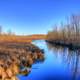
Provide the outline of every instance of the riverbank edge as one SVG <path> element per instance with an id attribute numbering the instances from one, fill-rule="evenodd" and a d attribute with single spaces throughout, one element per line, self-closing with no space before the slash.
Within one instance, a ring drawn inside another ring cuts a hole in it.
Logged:
<path id="1" fill-rule="evenodd" d="M 51 40 L 44 40 L 48 43 L 53 44 L 58 46 L 67 47 L 70 49 L 74 50 L 75 49 L 80 49 L 80 45 L 78 44 L 68 43 L 63 41 Z"/>
<path id="2" fill-rule="evenodd" d="M 35 51 L 38 55 L 38 53 L 37 50 L 41 52 L 39 53 L 42 54 L 44 53 L 44 50 L 39 48 L 39 47 L 31 43 L 27 43 L 25 44 L 29 44 L 29 50 L 32 52 L 33 56 Z M 8 44 L 8 46 L 6 45 L 1 45 L 1 46 L 13 49 L 14 48 L 15 48 L 18 49 L 12 45 L 12 48 L 11 45 L 10 46 L 8 42 L 7 44 Z M 23 74 L 23 72 L 26 72 L 24 71 L 20 72 Z M 16 45 L 13 43 L 12 43 L 12 44 Z M 19 47 L 19 46 L 20 45 L 16 46 Z M 18 44 L 17 42 L 16 44 Z M 15 80 L 17 80 L 16 78 Z M 10 42 L 10 44 L 11 44 L 11 43 Z M 21 42 L 21 44 L 22 44 L 22 43 Z M 24 48 L 24 47 L 23 46 L 23 48 Z M 4 53 L 3 52 L 3 54 L 4 54 Z M 5 55 L 5 57 L 6 57 L 6 56 Z M 43 56 L 43 58 L 44 58 L 44 57 Z M 33 62 L 33 64 L 34 64 L 34 63 Z M 28 73 L 27 74 L 28 76 Z M 15 77 L 16 77 L 16 76 L 15 75 Z"/>

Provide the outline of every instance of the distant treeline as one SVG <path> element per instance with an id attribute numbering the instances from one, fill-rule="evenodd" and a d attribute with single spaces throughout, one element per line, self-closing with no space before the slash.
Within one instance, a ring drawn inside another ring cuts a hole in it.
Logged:
<path id="1" fill-rule="evenodd" d="M 55 41 L 67 43 L 76 44 L 80 44 L 80 15 L 74 15 L 70 16 L 66 23 L 61 23 L 61 25 L 59 26 L 57 25 L 52 28 L 56 28 L 54 29 L 53 30 L 48 32 L 47 39 L 47 40 L 51 41 Z"/>
<path id="2" fill-rule="evenodd" d="M 2 26 L 0 26 L 0 43 L 4 42 L 2 43 L 7 42 L 12 42 L 17 43 L 15 42 L 24 43 L 30 43 L 35 40 L 45 40 L 46 38 L 46 34 L 34 34 L 30 35 L 24 34 L 26 35 L 21 34 L 23 35 L 18 35 L 13 32 L 10 30 L 9 30 L 6 32 L 3 31 Z"/>

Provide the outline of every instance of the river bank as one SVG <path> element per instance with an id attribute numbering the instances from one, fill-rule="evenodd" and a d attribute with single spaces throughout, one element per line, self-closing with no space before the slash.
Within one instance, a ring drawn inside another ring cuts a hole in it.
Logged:
<path id="1" fill-rule="evenodd" d="M 46 40 L 46 42 L 47 42 L 54 45 L 58 46 L 67 47 L 72 50 L 79 49 L 80 49 L 80 45 L 78 44 L 72 43 L 65 41 L 67 42 L 62 41 L 52 40 Z"/>
<path id="2" fill-rule="evenodd" d="M 34 64 L 37 60 L 40 61 L 44 61 L 44 53 L 43 55 L 44 51 L 40 49 L 36 46 L 31 43 L 13 43 L 9 42 L 11 43 L 7 42 L 8 43 L 4 42 L 6 43 L 0 43 L 0 79 L 5 80 L 17 80 L 16 75 L 19 74 L 23 75 L 27 75 L 31 72 L 31 68 L 32 64 Z"/>

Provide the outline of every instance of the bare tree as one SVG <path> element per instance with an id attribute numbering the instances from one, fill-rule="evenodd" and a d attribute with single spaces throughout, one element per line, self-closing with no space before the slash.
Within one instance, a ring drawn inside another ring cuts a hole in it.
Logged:
<path id="1" fill-rule="evenodd" d="M 7 31 L 8 35 L 12 35 L 12 31 L 10 29 Z"/>
<path id="2" fill-rule="evenodd" d="M 71 17 L 71 21 L 73 25 L 74 29 L 75 27 L 76 36 L 76 40 L 80 39 L 79 38 L 80 28 L 80 15 L 72 15 Z"/>
<path id="3" fill-rule="evenodd" d="M 0 26 L 0 34 L 2 34 L 2 26 Z"/>
<path id="4" fill-rule="evenodd" d="M 66 43 L 66 42 L 74 44 L 80 44 L 80 15 L 73 15 L 69 17 L 69 20 L 67 24 L 64 24 L 66 25 L 61 24 L 61 29 L 59 30 L 56 29 L 60 26 L 55 26 L 54 25 L 55 29 L 51 31 L 53 32 L 49 35 L 49 38 L 52 34 L 53 36 L 54 37 L 50 39 L 54 40 L 58 41 L 56 40 L 62 41 Z"/>

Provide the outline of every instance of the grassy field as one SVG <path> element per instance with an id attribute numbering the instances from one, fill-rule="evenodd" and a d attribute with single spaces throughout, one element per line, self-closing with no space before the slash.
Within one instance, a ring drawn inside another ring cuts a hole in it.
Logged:
<path id="1" fill-rule="evenodd" d="M 40 35 L 31 35 L 25 36 L 21 35 L 23 36 L 15 35 L 0 35 L 0 65 L 3 65 L 1 66 L 0 67 L 0 80 L 19 80 L 16 78 L 16 74 L 24 75 L 24 76 L 29 74 L 31 71 L 32 64 L 34 64 L 37 60 L 40 61 L 44 61 L 44 51 L 38 48 L 38 47 L 31 43 L 33 40 L 43 40 L 41 39 L 45 40 L 46 39 L 46 35 L 42 35 L 38 34 Z M 22 66 L 23 68 L 24 70 L 20 69 Z M 26 67 L 26 68 L 25 70 L 24 68 Z"/>
<path id="2" fill-rule="evenodd" d="M 45 40 L 46 39 L 46 35 L 42 34 L 37 34 L 35 35 L 29 35 L 25 36 L 21 35 L 22 36 L 18 35 L 0 35 L 0 42 L 22 42 L 23 43 L 28 42 L 32 42 L 34 40 L 41 40 L 41 39 Z"/>

